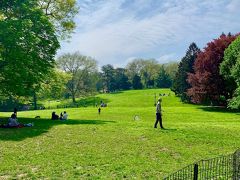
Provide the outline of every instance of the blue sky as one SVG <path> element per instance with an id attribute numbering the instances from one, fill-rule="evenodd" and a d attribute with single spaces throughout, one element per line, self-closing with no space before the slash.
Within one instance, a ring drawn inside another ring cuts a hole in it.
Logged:
<path id="1" fill-rule="evenodd" d="M 228 32 L 235 33 L 240 32 L 240 25 L 239 21 L 240 13 L 239 9 L 240 5 L 240 0 L 77 0 L 81 10 L 75 19 L 77 26 L 75 32 L 70 40 L 61 43 L 62 46 L 57 55 L 65 53 L 78 51 L 84 55 L 91 56 L 97 60 L 99 66 L 107 64 L 111 64 L 117 67 L 123 67 L 134 58 L 155 58 L 160 63 L 164 63 L 172 61 L 179 61 L 184 55 L 190 43 L 195 42 L 201 48 L 205 47 L 206 43 L 217 37 L 223 32 L 228 33 Z"/>

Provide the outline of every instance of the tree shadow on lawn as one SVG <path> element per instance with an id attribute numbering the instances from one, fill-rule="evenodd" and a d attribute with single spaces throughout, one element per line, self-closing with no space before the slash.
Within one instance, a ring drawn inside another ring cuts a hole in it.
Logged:
<path id="1" fill-rule="evenodd" d="M 204 111 L 211 112 L 227 113 L 234 113 L 239 114 L 240 112 L 240 110 L 232 110 L 225 108 L 227 107 L 217 106 L 204 106 L 202 107 L 198 107 L 196 108 L 200 109 Z"/>
<path id="2" fill-rule="evenodd" d="M 160 130 L 167 131 L 177 131 L 177 129 L 175 128 L 165 128 Z"/>
<path id="3" fill-rule="evenodd" d="M 35 137 L 48 132 L 53 126 L 64 125 L 103 125 L 109 123 L 115 123 L 115 121 L 95 120 L 78 120 L 80 119 L 63 121 L 57 120 L 41 119 L 23 118 L 18 118 L 18 122 L 25 124 L 32 122 L 35 123 L 33 127 L 13 128 L 0 128 L 0 142 L 1 140 L 8 141 L 21 141 L 27 138 L 30 138 Z M 1 121 L 1 125 L 4 122 L 6 125 L 7 120 L 5 117 L 4 121 Z"/>

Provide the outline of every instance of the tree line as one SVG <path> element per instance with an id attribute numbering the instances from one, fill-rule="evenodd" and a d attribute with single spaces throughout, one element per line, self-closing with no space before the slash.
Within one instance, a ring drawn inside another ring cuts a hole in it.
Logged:
<path id="1" fill-rule="evenodd" d="M 230 32 L 228 35 L 223 34 L 218 38 L 211 41 L 201 50 L 200 50 L 195 43 L 191 44 L 188 49 L 185 56 L 184 56 L 179 64 L 177 72 L 173 82 L 172 90 L 180 97 L 181 97 L 182 101 L 195 103 L 198 104 L 214 105 L 221 106 L 226 106 L 232 109 L 239 109 L 240 107 L 240 65 L 240 38 L 239 34 L 232 35 Z"/>
<path id="2" fill-rule="evenodd" d="M 123 68 L 115 68 L 112 64 L 103 65 L 99 71 L 97 65 L 97 61 L 91 57 L 82 55 L 78 53 L 68 53 L 63 55 L 56 59 L 55 55 L 60 46 L 60 40 L 69 38 L 75 27 L 74 18 L 78 11 L 76 0 L 64 0 L 60 1 L 44 0 L 9 0 L 0 2 L 0 107 L 11 107 L 28 102 L 33 102 L 35 109 L 37 108 L 37 100 L 47 98 L 71 98 L 74 103 L 77 97 L 84 96 L 96 92 L 115 92 L 121 90 L 151 88 L 171 88 L 181 99 L 182 101 L 202 104 L 227 106 L 231 108 L 240 109 L 240 39 L 239 34 L 223 34 L 218 38 L 210 41 L 201 51 L 194 42 L 189 47 L 185 55 L 179 63 L 160 64 L 154 59 L 135 59 Z"/>
<path id="3" fill-rule="evenodd" d="M 39 97 L 46 98 L 46 92 L 49 92 L 48 97 L 51 98 L 63 98 L 61 97 L 72 98 L 72 102 L 76 102 L 76 97 L 80 97 L 97 92 L 107 93 L 119 91 L 124 90 L 134 89 L 155 88 L 170 88 L 177 69 L 178 63 L 159 64 L 156 60 L 152 59 L 135 59 L 130 62 L 123 68 L 114 68 L 112 64 L 103 65 L 99 71 L 98 69 L 96 60 L 90 57 L 82 55 L 78 52 L 73 53 L 67 53 L 57 58 L 56 63 L 57 64 L 56 68 L 55 73 L 60 73 L 62 76 L 56 75 L 54 76 L 59 79 L 52 81 L 47 85 L 48 90 L 44 90 L 44 94 L 39 93 Z M 54 88 L 49 87 L 58 87 L 58 91 Z"/>

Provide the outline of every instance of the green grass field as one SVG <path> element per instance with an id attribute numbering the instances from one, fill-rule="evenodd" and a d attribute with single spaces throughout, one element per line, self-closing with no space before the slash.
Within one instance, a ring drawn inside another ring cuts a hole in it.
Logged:
<path id="1" fill-rule="evenodd" d="M 35 126 L 17 129 L 0 129 L 0 179 L 104 179 L 160 179 L 169 174 L 183 167 L 196 161 L 231 153 L 240 147 L 240 114 L 235 112 L 229 112 L 219 109 L 180 103 L 178 98 L 173 95 L 163 97 L 163 124 L 167 130 L 155 129 L 153 127 L 155 120 L 154 93 L 164 93 L 168 94 L 171 91 L 155 89 L 153 90 L 125 91 L 113 94 L 103 94 L 96 96 L 100 99 L 103 99 L 108 102 L 108 107 L 102 109 L 101 115 L 98 115 L 97 108 L 92 106 L 79 108 L 66 109 L 69 115 L 69 120 L 65 122 L 50 120 L 52 110 L 45 110 L 22 112 L 18 112 L 18 120 L 23 123 L 34 122 Z M 0 113 L 1 119 L 4 123 L 11 113 Z M 139 120 L 134 120 L 134 115 L 138 115 Z M 41 116 L 41 119 L 33 119 L 37 115 Z M 59 114 L 63 109 L 54 110 Z"/>

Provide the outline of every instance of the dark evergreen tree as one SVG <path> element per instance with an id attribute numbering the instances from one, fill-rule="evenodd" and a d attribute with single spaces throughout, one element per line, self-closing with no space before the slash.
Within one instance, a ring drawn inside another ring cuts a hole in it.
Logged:
<path id="1" fill-rule="evenodd" d="M 119 90 L 126 90 L 130 89 L 131 84 L 130 83 L 128 77 L 126 75 L 126 70 L 123 68 L 118 68 L 116 69 L 115 70 L 115 76 L 114 80 L 115 78 L 116 89 Z"/>
<path id="2" fill-rule="evenodd" d="M 106 92 L 108 92 L 115 91 L 116 89 L 116 85 L 114 77 L 115 77 L 115 71 L 113 66 L 109 64 L 107 65 L 102 66 L 102 75 L 103 85 Z"/>
<path id="3" fill-rule="evenodd" d="M 137 74 L 133 77 L 133 81 L 132 85 L 133 89 L 142 89 L 143 88 L 143 84 L 142 86 L 140 75 L 139 77 Z"/>
<path id="4" fill-rule="evenodd" d="M 156 82 L 156 86 L 159 88 L 170 88 L 172 84 L 172 81 L 170 77 L 166 72 L 163 66 L 162 68 L 161 66 L 160 71 L 157 78 Z"/>
<path id="5" fill-rule="evenodd" d="M 177 73 L 173 81 L 173 85 L 172 89 L 176 94 L 176 95 L 180 96 L 182 101 L 189 101 L 190 99 L 187 95 L 186 93 L 189 88 L 191 87 L 189 83 L 187 81 L 188 73 L 193 73 L 194 71 L 193 66 L 195 61 L 197 57 L 197 55 L 200 51 L 200 50 L 194 42 L 192 43 L 191 43 L 187 51 L 185 56 L 184 56 L 179 64 Z"/>

